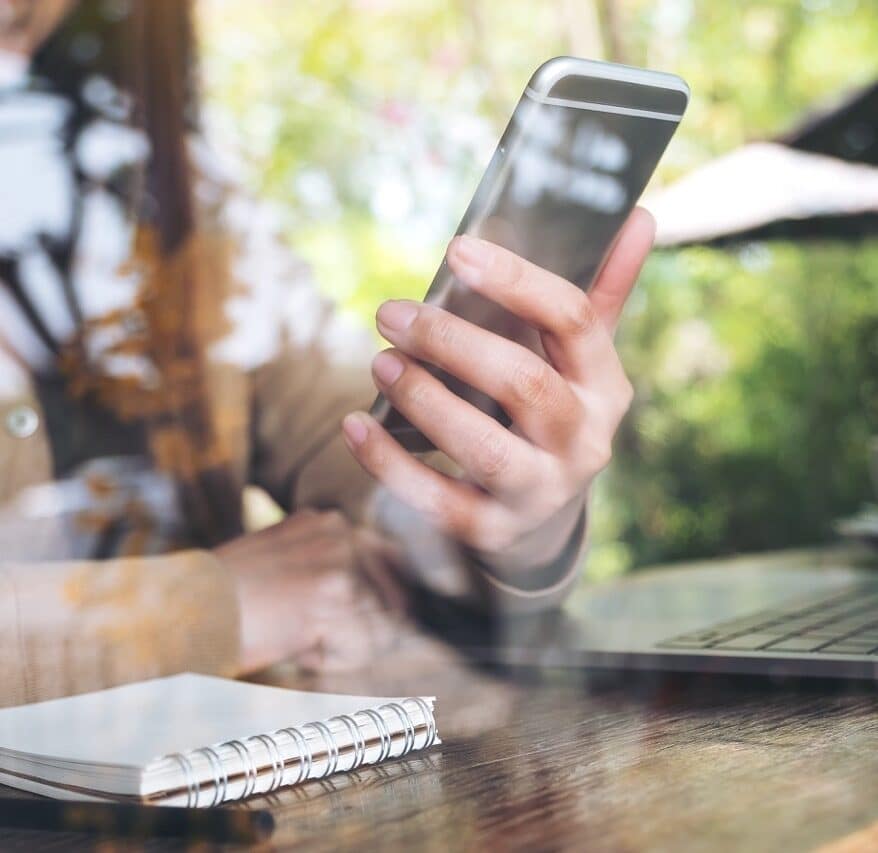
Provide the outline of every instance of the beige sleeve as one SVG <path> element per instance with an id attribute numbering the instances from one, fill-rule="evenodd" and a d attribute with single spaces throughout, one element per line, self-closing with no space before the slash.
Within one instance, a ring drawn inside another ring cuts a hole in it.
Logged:
<path id="1" fill-rule="evenodd" d="M 0 565 L 0 705 L 19 704 L 98 689 L 122 683 L 186 670 L 231 676 L 236 671 L 239 649 L 239 614 L 233 577 L 210 552 L 187 551 L 167 556 L 96 561 L 35 563 Z"/>
<path id="2" fill-rule="evenodd" d="M 287 512 L 302 508 L 339 509 L 353 521 L 363 521 L 374 484 L 348 450 L 342 438 L 341 421 L 346 414 L 356 409 L 368 409 L 375 392 L 369 376 L 370 352 L 364 352 L 361 367 L 333 362 L 318 346 L 299 351 L 289 345 L 279 358 L 260 368 L 254 375 L 252 480 L 267 490 Z"/>
<path id="3" fill-rule="evenodd" d="M 587 548 L 585 535 L 578 533 L 576 542 L 572 543 L 571 554 L 565 558 L 557 568 L 557 576 L 545 585 L 535 589 L 525 589 L 508 582 L 504 582 L 487 571 L 481 571 L 486 588 L 485 597 L 490 600 L 492 609 L 496 611 L 512 613 L 530 613 L 559 607 L 571 592 L 580 576 Z"/>
<path id="4" fill-rule="evenodd" d="M 521 584 L 503 580 L 489 568 L 470 556 L 459 544 L 442 535 L 410 508 L 382 489 L 371 504 L 375 525 L 389 533 L 399 545 L 409 574 L 416 584 L 450 602 L 467 607 L 475 606 L 496 614 L 536 612 L 558 607 L 575 585 L 584 562 L 587 545 L 587 525 L 585 515 L 568 543 L 558 543 L 563 551 L 552 565 L 523 573 Z M 437 465 L 444 470 L 447 466 Z"/>

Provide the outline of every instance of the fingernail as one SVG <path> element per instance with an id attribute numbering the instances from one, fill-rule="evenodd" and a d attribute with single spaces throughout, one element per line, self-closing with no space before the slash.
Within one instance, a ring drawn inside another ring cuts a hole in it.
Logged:
<path id="1" fill-rule="evenodd" d="M 403 371 L 404 365 L 400 359 L 389 351 L 383 351 L 374 358 L 372 365 L 373 372 L 381 384 L 388 386 L 392 385 L 399 377 Z"/>
<path id="2" fill-rule="evenodd" d="M 380 306 L 376 316 L 379 326 L 395 331 L 403 331 L 409 327 L 414 320 L 418 310 L 417 303 L 406 300 L 392 300 L 384 303 Z"/>
<path id="3" fill-rule="evenodd" d="M 492 247 L 486 242 L 468 235 L 460 235 L 453 240 L 449 259 L 456 274 L 466 283 L 472 285 L 478 285 L 481 281 L 483 272 L 490 262 L 492 254 Z"/>
<path id="4" fill-rule="evenodd" d="M 353 446 L 359 446 L 364 442 L 368 434 L 368 429 L 362 418 L 356 412 L 348 415 L 343 419 L 342 426 L 344 435 Z"/>

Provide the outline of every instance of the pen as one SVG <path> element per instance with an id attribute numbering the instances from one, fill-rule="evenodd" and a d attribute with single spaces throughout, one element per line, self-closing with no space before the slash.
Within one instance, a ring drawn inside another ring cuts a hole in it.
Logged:
<path id="1" fill-rule="evenodd" d="M 271 837 L 276 823 L 270 811 L 235 808 L 188 808 L 130 803 L 70 801 L 0 797 L 0 829 L 25 829 L 56 832 L 78 832 L 132 838 L 169 837 L 230 843 L 252 843 L 266 840 Z"/>

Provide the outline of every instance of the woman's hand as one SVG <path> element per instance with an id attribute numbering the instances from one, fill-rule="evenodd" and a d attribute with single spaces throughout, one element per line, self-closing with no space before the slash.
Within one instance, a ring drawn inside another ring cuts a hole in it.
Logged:
<path id="1" fill-rule="evenodd" d="M 323 671 L 354 669 L 375 659 L 395 641 L 407 599 L 391 568 L 395 557 L 389 545 L 371 532 L 355 529 L 338 513 L 303 510 L 271 527 L 239 537 L 217 548 L 214 553 L 236 577 L 241 617 L 242 648 L 241 670 L 250 672 L 281 660 L 290 660 L 305 670 Z"/>
<path id="2" fill-rule="evenodd" d="M 461 282 L 515 314 L 539 331 L 546 359 L 519 344 L 485 330 L 438 307 L 410 301 L 384 302 L 377 314 L 378 329 L 395 347 L 378 354 L 373 363 L 373 381 L 394 407 L 464 470 L 465 480 L 442 475 L 403 449 L 373 418 L 361 411 L 346 416 L 343 427 L 347 444 L 362 466 L 392 493 L 427 516 L 434 525 L 505 569 L 513 571 L 549 561 L 560 552 L 576 523 L 593 479 L 610 461 L 612 439 L 634 393 L 613 345 L 613 330 L 654 238 L 654 220 L 645 210 L 634 210 L 590 293 L 488 242 L 468 237 L 455 237 L 446 253 L 449 266 Z M 514 426 L 508 429 L 450 391 L 415 360 L 433 363 L 491 397 L 510 415 Z"/>

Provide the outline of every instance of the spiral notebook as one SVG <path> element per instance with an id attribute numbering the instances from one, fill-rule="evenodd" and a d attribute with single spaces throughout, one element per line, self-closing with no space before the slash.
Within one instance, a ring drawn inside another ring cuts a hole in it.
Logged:
<path id="1" fill-rule="evenodd" d="M 382 698 L 302 692 L 187 673 L 39 703 L 0 709 L 0 783 L 56 798 L 138 800 L 181 806 L 212 806 L 401 756 L 439 743 L 433 710 L 434 697 Z"/>

